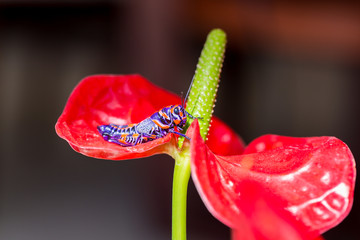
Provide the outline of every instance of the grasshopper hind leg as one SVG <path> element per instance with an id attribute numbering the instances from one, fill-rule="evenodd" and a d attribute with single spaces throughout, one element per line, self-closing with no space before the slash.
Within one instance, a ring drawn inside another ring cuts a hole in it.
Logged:
<path id="1" fill-rule="evenodd" d="M 123 147 L 128 147 L 133 146 L 136 144 L 127 143 L 119 141 L 119 139 L 116 139 L 112 138 L 108 140 L 108 142 L 115 143 Z"/>

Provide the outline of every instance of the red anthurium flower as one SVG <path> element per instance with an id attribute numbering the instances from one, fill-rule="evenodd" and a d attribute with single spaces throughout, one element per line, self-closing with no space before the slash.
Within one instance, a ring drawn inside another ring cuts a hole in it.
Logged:
<path id="1" fill-rule="evenodd" d="M 353 156 L 349 148 L 339 139 L 332 137 L 295 138 L 273 135 L 266 135 L 256 139 L 246 147 L 242 154 L 230 156 L 220 156 L 214 153 L 204 143 L 200 135 L 197 120 L 189 127 L 188 134 L 192 139 L 190 148 L 192 176 L 199 193 L 208 209 L 215 217 L 233 229 L 233 239 L 313 239 L 342 221 L 350 211 L 352 205 L 355 180 L 355 164 Z"/>
<path id="2" fill-rule="evenodd" d="M 116 144 L 105 141 L 98 132 L 97 126 L 112 123 L 122 125 L 140 122 L 155 112 L 168 105 L 181 104 L 181 99 L 176 95 L 162 89 L 158 87 L 139 75 L 100 75 L 88 77 L 82 80 L 74 90 L 70 96 L 63 112 L 59 118 L 56 125 L 56 131 L 58 135 L 68 141 L 73 149 L 83 154 L 91 157 L 115 160 L 119 160 L 144 157 L 155 154 L 166 153 L 171 154 L 173 147 L 176 147 L 176 140 L 174 134 L 168 134 L 166 137 L 132 147 L 122 147 Z M 240 154 L 244 149 L 242 141 L 232 130 L 219 120 L 214 117 L 211 129 L 209 133 L 208 145 L 214 152 L 221 155 Z"/>

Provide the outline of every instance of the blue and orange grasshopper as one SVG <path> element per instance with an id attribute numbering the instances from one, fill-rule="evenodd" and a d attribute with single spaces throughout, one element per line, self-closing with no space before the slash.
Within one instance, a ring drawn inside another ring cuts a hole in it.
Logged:
<path id="1" fill-rule="evenodd" d="M 193 116 L 185 110 L 184 105 L 186 99 L 187 99 L 190 89 L 190 87 L 183 102 L 181 105 L 173 105 L 165 107 L 151 115 L 151 116 L 136 124 L 122 125 L 111 124 L 107 125 L 101 125 L 97 127 L 99 132 L 106 141 L 115 143 L 124 147 L 134 146 L 164 137 L 169 133 L 173 133 L 189 139 L 185 134 L 180 133 L 185 125 L 188 117 L 194 119 L 198 118 Z"/>

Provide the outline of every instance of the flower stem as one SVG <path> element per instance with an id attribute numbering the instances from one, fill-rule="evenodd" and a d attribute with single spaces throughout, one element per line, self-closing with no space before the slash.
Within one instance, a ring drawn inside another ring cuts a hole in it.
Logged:
<path id="1" fill-rule="evenodd" d="M 215 29 L 210 32 L 208 36 L 201 54 L 187 101 L 186 111 L 195 117 L 200 119 L 199 123 L 200 127 L 200 133 L 204 140 L 206 139 L 213 111 L 220 73 L 224 56 L 226 40 L 226 35 L 221 29 Z M 175 164 L 173 180 L 172 225 L 172 240 L 186 240 L 186 208 L 188 183 L 190 176 L 190 148 L 188 143 L 184 144 L 184 138 L 180 136 L 178 143 L 178 149 L 173 151 L 173 156 L 175 160 Z M 184 131 L 190 126 L 192 120 L 189 116 Z"/>
<path id="2" fill-rule="evenodd" d="M 181 153 L 174 155 L 175 160 L 175 164 L 173 180 L 173 188 L 172 211 L 172 240 L 186 240 L 186 213 L 187 193 L 188 183 L 190 176 L 190 156 L 189 147 L 182 149 Z"/>

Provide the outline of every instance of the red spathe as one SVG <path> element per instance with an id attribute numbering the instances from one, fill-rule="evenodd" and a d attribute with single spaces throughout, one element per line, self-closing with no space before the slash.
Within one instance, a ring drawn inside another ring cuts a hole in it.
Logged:
<path id="1" fill-rule="evenodd" d="M 170 105 L 181 104 L 181 99 L 176 95 L 158 87 L 139 75 L 97 75 L 87 77 L 78 84 L 70 95 L 63 112 L 56 123 L 56 131 L 59 136 L 69 142 L 69 143 L 74 150 L 90 157 L 113 160 L 120 160 L 145 157 L 156 154 L 165 153 L 170 153 L 176 144 L 176 137 L 169 133 L 166 137 L 132 147 L 122 147 L 116 144 L 105 141 L 98 132 L 97 126 L 112 123 L 122 125 L 140 122 L 162 108 Z M 218 119 L 214 118 L 210 129 L 208 143 L 211 149 L 218 154 L 223 155 L 238 154 L 242 152 L 244 148 L 241 138 L 227 126 Z"/>
<path id="2" fill-rule="evenodd" d="M 191 160 L 192 176 L 199 193 L 208 209 L 213 215 L 225 224 L 234 229 L 234 236 L 239 236 L 257 239 L 288 239 L 285 233 L 291 231 L 291 225 L 294 229 L 293 233 L 301 239 L 312 239 L 341 222 L 348 214 L 352 206 L 355 180 L 355 162 L 352 154 L 348 146 L 338 139 L 333 137 L 296 138 L 273 135 L 267 135 L 257 138 L 245 148 L 243 154 L 230 156 L 220 156 L 213 153 L 204 143 L 199 133 L 198 125 L 196 121 L 187 133 L 192 137 L 191 146 Z M 278 227 L 278 225 L 284 225 L 283 229 Z M 269 224 L 259 224 L 265 222 Z"/>

